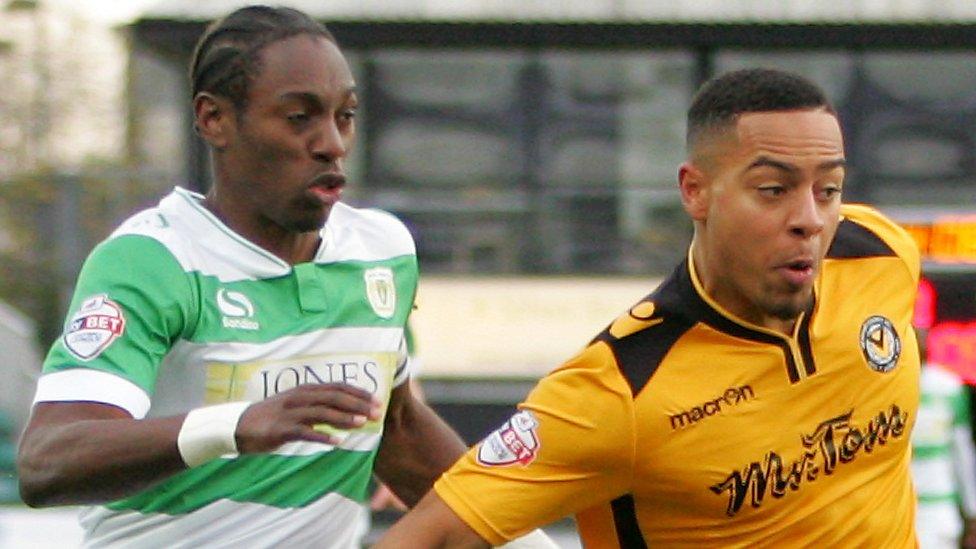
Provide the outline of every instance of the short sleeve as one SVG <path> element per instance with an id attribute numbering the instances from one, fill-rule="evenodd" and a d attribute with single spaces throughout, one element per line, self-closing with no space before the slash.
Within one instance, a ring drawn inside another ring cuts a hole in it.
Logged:
<path id="1" fill-rule="evenodd" d="M 152 238 L 139 235 L 122 235 L 102 243 L 91 254 L 82 268 L 60 337 L 53 345 L 46 358 L 35 401 L 92 401 L 118 405 L 138 417 L 148 412 L 148 399 L 154 390 L 160 364 L 177 338 L 190 332 L 196 323 L 196 300 L 186 273 L 163 244 Z"/>
<path id="2" fill-rule="evenodd" d="M 603 343 L 595 343 L 541 381 L 512 418 L 472 449 L 436 482 L 435 489 L 440 497 L 470 526 L 490 543 L 501 544 L 545 524 L 615 498 L 627 492 L 631 484 L 635 452 L 634 405 L 629 388 L 620 374 L 609 348 Z"/>

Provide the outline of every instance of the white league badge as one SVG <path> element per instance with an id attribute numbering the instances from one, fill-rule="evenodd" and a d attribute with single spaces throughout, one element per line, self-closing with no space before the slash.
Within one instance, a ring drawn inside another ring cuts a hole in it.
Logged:
<path id="1" fill-rule="evenodd" d="M 517 463 L 525 466 L 532 462 L 538 454 L 540 443 L 537 433 L 538 422 L 530 411 L 522 410 L 515 414 L 500 428 L 486 437 L 479 447 L 477 459 L 480 464 L 488 466 L 505 466 Z"/>
<path id="2" fill-rule="evenodd" d="M 64 346 L 74 355 L 84 361 L 88 361 L 96 357 L 116 339 L 124 333 L 125 325 L 125 319 L 121 308 L 104 294 L 100 294 L 86 299 L 71 319 L 63 337 Z"/>

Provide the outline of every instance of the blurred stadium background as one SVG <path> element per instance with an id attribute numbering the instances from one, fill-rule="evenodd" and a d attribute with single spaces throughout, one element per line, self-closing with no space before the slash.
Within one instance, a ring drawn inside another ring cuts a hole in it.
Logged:
<path id="1" fill-rule="evenodd" d="M 871 203 L 912 224 L 920 240 L 953 266 L 932 271 L 962 273 L 953 320 L 976 318 L 976 292 L 965 261 L 976 262 L 976 224 L 933 238 L 932 220 L 976 214 L 976 3 L 964 0 L 855 0 L 839 3 L 804 0 L 699 0 L 692 2 L 621 0 L 454 0 L 274 1 L 305 10 L 327 22 L 343 46 L 361 88 L 359 143 L 350 165 L 349 201 L 391 210 L 409 224 L 417 241 L 423 277 L 414 322 L 424 388 L 431 402 L 472 442 L 503 420 L 536 379 L 575 351 L 628 304 L 645 294 L 685 252 L 691 229 L 681 210 L 674 178 L 683 156 L 684 114 L 696 85 L 719 71 L 757 65 L 797 70 L 824 86 L 837 106 L 845 129 L 850 167 L 846 199 Z M 42 352 L 57 335 L 77 270 L 88 251 L 128 214 L 153 202 L 175 184 L 205 191 L 209 178 L 206 152 L 191 130 L 186 66 L 194 43 L 208 21 L 243 2 L 179 0 L 151 2 L 123 22 L 108 23 L 95 1 L 0 0 L 0 216 L 0 411 L 0 516 L 0 546 L 27 547 L 16 498 L 13 464 L 16 436 L 24 422 Z M 976 370 L 976 330 L 956 337 L 955 361 Z"/>

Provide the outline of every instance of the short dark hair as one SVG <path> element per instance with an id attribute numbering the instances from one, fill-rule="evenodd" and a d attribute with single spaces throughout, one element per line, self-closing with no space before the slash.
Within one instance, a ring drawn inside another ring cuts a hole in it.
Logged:
<path id="1" fill-rule="evenodd" d="M 822 89 L 810 81 L 798 75 L 785 71 L 763 68 L 751 68 L 726 73 L 707 81 L 694 96 L 687 117 L 686 145 L 690 151 L 698 137 L 704 131 L 734 124 L 738 116 L 745 113 L 813 109 L 822 108 L 831 113 L 836 113 Z"/>
<path id="2" fill-rule="evenodd" d="M 334 37 L 326 27 L 303 12 L 290 8 L 256 5 L 241 8 L 210 24 L 200 38 L 195 48 L 190 66 L 190 75 L 192 98 L 205 91 L 227 98 L 239 109 L 246 107 L 249 84 L 260 69 L 259 51 L 269 44 L 301 34 L 306 34 L 323 37 L 332 42 L 337 43 Z"/>

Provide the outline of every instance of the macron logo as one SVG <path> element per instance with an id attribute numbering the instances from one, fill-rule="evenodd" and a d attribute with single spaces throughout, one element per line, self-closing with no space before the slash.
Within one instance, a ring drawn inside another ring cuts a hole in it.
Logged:
<path id="1" fill-rule="evenodd" d="M 680 429 L 694 424 L 701 420 L 722 412 L 723 408 L 728 408 L 748 401 L 755 398 L 754 390 L 747 384 L 740 387 L 733 387 L 726 389 L 722 395 L 692 408 L 670 416 L 670 422 L 672 430 Z"/>

